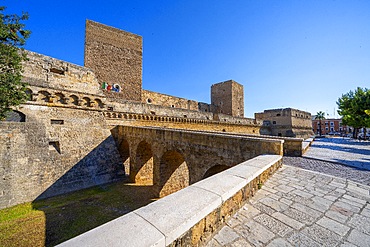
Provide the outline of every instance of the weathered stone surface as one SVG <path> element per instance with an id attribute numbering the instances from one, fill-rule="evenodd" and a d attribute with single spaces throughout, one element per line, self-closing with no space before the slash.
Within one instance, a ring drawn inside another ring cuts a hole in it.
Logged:
<path id="1" fill-rule="evenodd" d="M 91 230 L 85 233 L 83 238 L 77 237 L 57 245 L 61 247 L 84 246 L 98 247 L 101 246 L 130 246 L 134 247 L 151 246 L 165 246 L 165 236 L 157 229 L 143 218 L 134 213 L 130 213 L 124 216 L 126 217 L 121 217 Z"/>

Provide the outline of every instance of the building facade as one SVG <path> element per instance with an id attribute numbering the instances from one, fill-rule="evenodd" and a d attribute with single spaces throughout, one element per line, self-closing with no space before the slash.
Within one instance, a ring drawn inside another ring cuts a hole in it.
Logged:
<path id="1" fill-rule="evenodd" d="M 313 136 L 312 127 L 311 117 L 311 113 L 291 108 L 285 108 L 279 109 L 266 110 L 260 113 L 255 113 L 255 120 L 261 120 L 265 126 L 269 127 L 271 135 L 276 136 L 289 137 L 308 138 Z"/>
<path id="2" fill-rule="evenodd" d="M 344 135 L 353 132 L 353 128 L 342 124 L 342 119 L 325 119 L 321 120 L 312 118 L 312 129 L 315 134 L 318 135 L 320 134 L 320 126 L 321 128 L 321 134 L 324 135 Z"/>

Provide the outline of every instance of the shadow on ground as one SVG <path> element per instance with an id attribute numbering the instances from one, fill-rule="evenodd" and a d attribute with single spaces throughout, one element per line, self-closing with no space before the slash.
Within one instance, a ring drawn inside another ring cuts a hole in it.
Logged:
<path id="1" fill-rule="evenodd" d="M 36 201 L 32 203 L 34 209 L 43 211 L 45 218 L 45 246 L 53 246 L 83 233 L 87 231 L 139 208 L 146 205 L 155 200 L 152 186 L 140 186 L 133 184 L 128 184 L 121 181 L 110 184 L 96 187 L 75 192 L 69 194 Z"/>

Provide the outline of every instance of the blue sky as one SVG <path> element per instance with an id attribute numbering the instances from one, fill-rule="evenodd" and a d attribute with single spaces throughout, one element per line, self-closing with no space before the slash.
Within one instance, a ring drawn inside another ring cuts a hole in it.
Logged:
<path id="1" fill-rule="evenodd" d="M 370 88 L 370 1 L 366 0 L 331 1 L 279 0 L 160 0 L 154 1 L 142 0 L 118 1 L 76 0 L 52 1 L 0 0 L 0 5 L 8 6 L 7 13 L 29 12 L 30 18 L 25 24 L 33 32 L 25 48 L 27 49 L 83 66 L 84 38 L 85 20 L 89 19 L 143 36 L 143 88 L 149 90 L 204 102 L 210 102 L 210 86 L 215 83 L 232 79 L 244 85 L 245 111 L 246 117 L 253 117 L 254 112 L 283 107 L 290 107 L 308 111 L 314 114 L 319 111 L 324 111 L 333 116 L 337 100 L 342 94 L 359 87 Z"/>

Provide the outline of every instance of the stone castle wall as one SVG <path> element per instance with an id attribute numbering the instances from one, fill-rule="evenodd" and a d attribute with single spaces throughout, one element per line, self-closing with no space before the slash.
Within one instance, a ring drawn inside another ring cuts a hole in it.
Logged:
<path id="1" fill-rule="evenodd" d="M 0 158 L 1 162 L 0 169 L 0 209 L 21 203 L 65 193 L 89 187 L 114 181 L 123 177 L 124 172 L 120 155 L 110 131 L 105 125 L 103 113 L 96 111 L 90 111 L 57 107 L 51 107 L 36 105 L 23 105 L 18 110 L 24 114 L 27 122 L 0 122 Z"/>
<path id="2" fill-rule="evenodd" d="M 216 113 L 222 113 L 236 117 L 244 117 L 244 97 L 243 86 L 234 81 L 230 80 L 224 82 L 218 83 L 211 86 L 211 104 L 216 107 Z"/>
<path id="3" fill-rule="evenodd" d="M 111 85 L 118 84 L 122 89 L 118 95 L 124 99 L 136 101 L 141 101 L 142 78 L 142 37 L 134 34 L 130 33 L 92 21 L 88 20 L 86 22 L 85 45 L 85 59 L 84 63 L 85 67 L 92 69 L 95 73 L 99 82 L 99 83 L 106 82 Z"/>
<path id="4" fill-rule="evenodd" d="M 261 113 L 255 113 L 256 120 L 263 121 L 265 126 L 268 126 L 271 130 L 271 135 L 278 136 L 296 137 L 303 138 L 308 138 L 313 136 L 312 127 L 311 114 L 307 112 L 295 109 L 289 108 L 283 108 L 285 109 L 280 109 L 266 110 Z"/>
<path id="5" fill-rule="evenodd" d="M 32 86 L 36 86 L 63 91 L 69 91 L 85 93 L 85 94 L 104 95 L 101 89 L 98 81 L 94 73 L 91 69 L 76 65 L 44 55 L 29 51 L 27 52 L 28 61 L 23 63 L 23 80 Z"/>
<path id="6" fill-rule="evenodd" d="M 155 105 L 159 105 L 167 107 L 178 108 L 196 111 L 198 110 L 198 102 L 193 100 L 190 100 L 173 96 L 168 95 L 150 91 L 146 90 L 142 90 L 142 103 L 153 104 Z"/>

